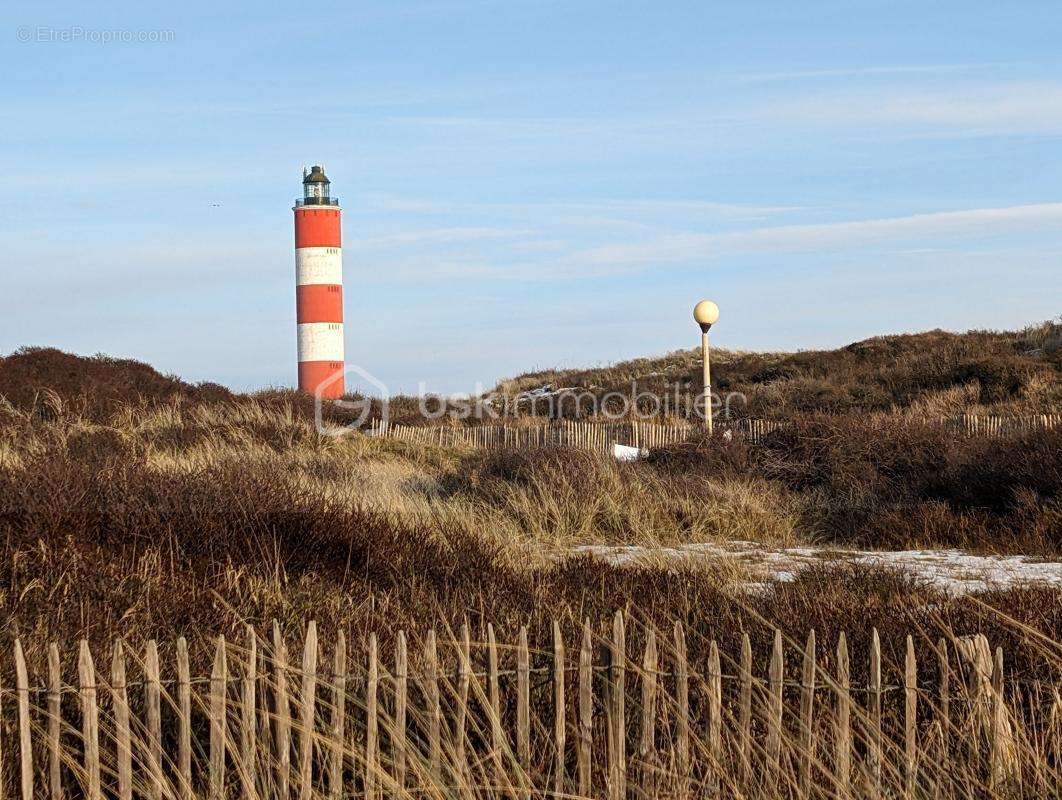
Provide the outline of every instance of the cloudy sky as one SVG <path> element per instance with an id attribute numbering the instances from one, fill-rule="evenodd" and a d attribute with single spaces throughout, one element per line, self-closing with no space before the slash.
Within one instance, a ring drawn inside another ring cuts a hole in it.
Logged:
<path id="1" fill-rule="evenodd" d="M 717 300 L 723 312 L 713 339 L 721 346 L 755 349 L 828 347 L 882 333 L 932 328 L 1014 327 L 1062 314 L 1062 15 L 1056 2 L 733 2 L 502 0 L 319 2 L 283 3 L 6 3 L 0 13 L 0 69 L 5 77 L 0 119 L 0 164 L 8 186 L 0 200 L 0 352 L 31 344 L 134 357 L 191 380 L 216 380 L 241 390 L 295 382 L 294 262 L 291 209 L 305 163 L 324 163 L 344 207 L 346 356 L 397 391 L 460 391 L 532 368 L 597 364 L 696 344 L 690 308 L 703 295 Z"/>

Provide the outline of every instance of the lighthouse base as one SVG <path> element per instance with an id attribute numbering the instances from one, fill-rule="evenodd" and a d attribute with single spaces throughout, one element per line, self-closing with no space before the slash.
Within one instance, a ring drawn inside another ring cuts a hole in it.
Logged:
<path id="1" fill-rule="evenodd" d="M 343 371 L 343 361 L 306 361 L 298 363 L 298 382 L 299 390 L 311 394 L 318 394 L 325 399 L 336 399 L 341 397 L 345 394 Z"/>

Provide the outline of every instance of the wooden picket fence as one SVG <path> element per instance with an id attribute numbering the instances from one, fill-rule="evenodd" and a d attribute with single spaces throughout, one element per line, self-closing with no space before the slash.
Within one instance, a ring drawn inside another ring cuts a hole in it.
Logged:
<path id="1" fill-rule="evenodd" d="M 821 653 L 812 630 L 804 642 L 788 642 L 775 630 L 769 651 L 755 657 L 748 632 L 740 637 L 737 655 L 725 658 L 717 642 L 696 640 L 701 657 L 689 659 L 685 626 L 631 628 L 640 645 L 636 654 L 623 612 L 596 632 L 588 620 L 566 641 L 556 621 L 544 647 L 531 649 L 527 628 L 520 629 L 512 646 L 503 646 L 489 624 L 474 643 L 468 625 L 443 638 L 430 629 L 417 641 L 397 632 L 387 658 L 374 633 L 353 661 L 341 630 L 330 648 L 321 648 L 315 623 L 306 626 L 301 658 L 293 662 L 276 621 L 269 640 L 248 627 L 239 645 L 216 638 L 210 675 L 192 676 L 187 641 L 176 640 L 170 669 L 163 669 L 163 649 L 150 640 L 139 654 L 115 641 L 104 669 L 83 640 L 76 655 L 76 679 L 70 683 L 57 645 L 48 647 L 45 683 L 35 683 L 19 641 L 14 642 L 15 687 L 2 690 L 4 735 L 0 740 L 2 797 L 177 800 L 241 798 L 297 798 L 470 797 L 691 798 L 695 796 L 761 798 L 1057 797 L 1062 789 L 1062 713 L 1058 685 L 1006 685 L 1003 650 L 991 650 L 984 636 L 927 638 L 906 637 L 903 665 L 885 665 L 876 630 L 870 640 L 865 683 L 856 686 L 845 635 Z M 787 653 L 798 674 L 787 679 Z"/>
<path id="2" fill-rule="evenodd" d="M 642 421 L 613 422 L 558 420 L 535 424 L 489 424 L 457 427 L 403 425 L 372 419 L 367 433 L 373 436 L 388 436 L 407 442 L 426 445 L 496 448 L 523 448 L 553 446 L 566 446 L 608 453 L 615 444 L 652 449 L 680 443 L 703 431 L 702 426 L 681 422 L 657 423 Z M 1062 413 L 1020 416 L 984 416 L 968 415 L 920 420 L 934 422 L 959 435 L 972 436 L 1000 436 L 1039 430 L 1051 430 L 1062 425 Z M 756 443 L 769 433 L 784 426 L 786 421 L 751 418 L 717 421 L 716 428 Z"/>
<path id="3" fill-rule="evenodd" d="M 1062 414 L 1041 414 L 1037 415 L 963 415 L 956 417 L 940 417 L 940 424 L 954 431 L 970 436 L 997 436 L 1043 430 L 1051 430 L 1062 426 Z"/>
<path id="4" fill-rule="evenodd" d="M 412 443 L 445 446 L 464 446 L 494 448 L 524 448 L 554 446 L 566 446 L 605 452 L 611 450 L 613 444 L 644 448 L 662 447 L 688 440 L 695 429 L 692 425 L 658 424 L 637 421 L 625 422 L 596 422 L 561 420 L 543 424 L 523 425 L 487 425 L 456 427 L 387 424 L 375 419 L 370 425 L 369 434 L 375 436 L 389 436 Z"/>

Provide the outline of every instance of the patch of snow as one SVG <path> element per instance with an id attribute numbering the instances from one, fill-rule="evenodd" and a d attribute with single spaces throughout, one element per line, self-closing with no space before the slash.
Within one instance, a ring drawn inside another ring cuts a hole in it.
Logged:
<path id="1" fill-rule="evenodd" d="M 1022 555 L 982 556 L 955 550 L 863 551 L 810 546 L 777 548 L 754 542 L 734 541 L 694 543 L 665 547 L 586 545 L 576 547 L 574 552 L 587 554 L 617 566 L 627 566 L 641 562 L 662 560 L 703 561 L 726 559 L 747 569 L 751 576 L 745 587 L 751 591 L 759 590 L 773 582 L 793 581 L 802 570 L 814 565 L 833 564 L 880 566 L 904 572 L 952 594 L 979 592 L 1025 583 L 1062 587 L 1062 562 L 1044 561 Z"/>
<path id="2" fill-rule="evenodd" d="M 524 391 L 515 396 L 517 401 L 530 400 L 550 397 L 568 392 L 574 392 L 581 391 L 579 387 L 562 387 L 555 390 L 551 385 L 547 384 L 537 388 Z"/>
<path id="3" fill-rule="evenodd" d="M 518 396 L 519 399 L 525 399 L 550 396 L 554 393 L 551 385 L 545 385 L 540 387 L 522 392 Z"/>

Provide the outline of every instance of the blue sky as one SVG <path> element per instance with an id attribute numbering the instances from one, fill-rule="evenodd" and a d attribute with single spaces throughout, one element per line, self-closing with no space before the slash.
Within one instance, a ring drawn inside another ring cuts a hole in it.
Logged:
<path id="1" fill-rule="evenodd" d="M 384 3 L 108 3 L 6 3 L 1 11 L 0 163 L 8 188 L 0 202 L 0 352 L 35 344 L 139 358 L 190 380 L 215 380 L 239 389 L 293 384 L 295 371 L 294 268 L 291 210 L 305 163 L 324 163 L 343 204 L 347 357 L 398 391 L 464 391 L 531 368 L 603 363 L 697 344 L 691 305 L 705 295 L 722 307 L 714 343 L 749 350 L 832 346 L 882 333 L 932 328 L 1014 327 L 1062 314 L 1062 12 L 1056 2 L 525 2 L 396 0 Z M 101 41 L 112 31 L 161 41 Z"/>

